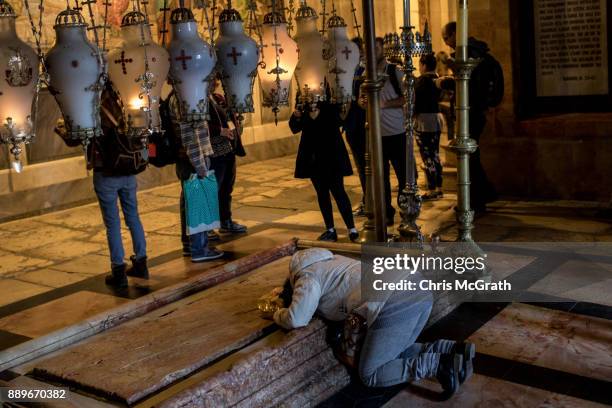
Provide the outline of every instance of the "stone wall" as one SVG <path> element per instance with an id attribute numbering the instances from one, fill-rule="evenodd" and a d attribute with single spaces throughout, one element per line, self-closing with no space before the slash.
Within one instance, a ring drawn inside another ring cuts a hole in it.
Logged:
<path id="1" fill-rule="evenodd" d="M 483 164 L 489 176 L 501 195 L 531 198 L 612 201 L 612 185 L 609 181 L 612 156 L 612 113 L 583 114 L 577 113 L 541 116 L 522 120 L 516 117 L 517 97 L 517 80 L 513 70 L 519 62 L 521 52 L 511 27 L 515 24 L 511 16 L 510 2 L 491 0 L 471 0 L 469 4 L 470 10 L 470 34 L 487 42 L 493 55 L 497 58 L 504 68 L 506 90 L 503 104 L 489 113 L 487 126 L 481 140 Z"/>

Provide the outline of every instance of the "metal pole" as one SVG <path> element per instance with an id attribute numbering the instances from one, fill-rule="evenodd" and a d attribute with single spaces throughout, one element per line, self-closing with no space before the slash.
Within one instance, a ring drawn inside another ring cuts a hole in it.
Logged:
<path id="1" fill-rule="evenodd" d="M 383 179 L 383 165 L 380 117 L 380 92 L 383 86 L 382 82 L 378 77 L 376 58 L 375 24 L 373 6 L 373 0 L 362 0 L 364 37 L 364 48 L 366 60 L 366 79 L 362 86 L 367 93 L 368 149 L 366 158 L 370 157 L 366 164 L 366 206 L 370 206 L 366 210 L 370 210 L 364 231 L 366 241 L 383 242 L 387 242 L 386 219 L 386 210 Z M 371 201 L 368 205 L 368 197 Z M 372 234 L 372 225 L 374 233 Z"/>
<path id="2" fill-rule="evenodd" d="M 414 125 L 413 120 L 414 106 L 415 68 L 412 61 L 412 57 L 422 52 L 419 48 L 422 44 L 416 44 L 410 20 L 410 0 L 403 0 L 403 22 L 400 45 L 403 63 L 401 68 L 404 73 L 403 84 L 404 97 L 405 131 L 404 155 L 405 165 L 405 185 L 400 187 L 398 200 L 402 221 L 398 229 L 402 239 L 412 241 L 419 245 L 423 244 L 423 236 L 417 222 L 421 209 L 422 201 L 418 191 L 415 172 L 414 141 Z M 426 44 L 425 51 L 430 50 L 430 44 Z"/>
<path id="3" fill-rule="evenodd" d="M 480 61 L 468 57 L 467 33 L 468 21 L 468 9 L 467 0 L 457 0 L 457 15 L 458 13 L 456 36 L 456 72 L 454 73 L 456 82 L 456 105 L 457 127 L 457 137 L 451 141 L 450 146 L 457 156 L 457 172 L 458 182 L 456 218 L 458 225 L 458 241 L 467 242 L 473 242 L 472 235 L 474 213 L 470 206 L 470 188 L 469 155 L 475 151 L 477 147 L 476 141 L 470 138 L 469 125 L 469 81 L 472 70 Z"/>

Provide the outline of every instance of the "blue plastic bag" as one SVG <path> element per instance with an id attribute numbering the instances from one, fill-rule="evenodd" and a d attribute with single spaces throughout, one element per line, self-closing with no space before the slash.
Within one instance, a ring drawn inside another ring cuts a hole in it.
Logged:
<path id="1" fill-rule="evenodd" d="M 187 180 L 183 181 L 183 187 L 185 202 L 185 206 L 187 230 L 187 235 L 192 235 L 206 231 L 212 230 L 220 227 L 220 223 L 217 180 L 212 170 L 206 178 L 200 179 L 194 174 Z"/>

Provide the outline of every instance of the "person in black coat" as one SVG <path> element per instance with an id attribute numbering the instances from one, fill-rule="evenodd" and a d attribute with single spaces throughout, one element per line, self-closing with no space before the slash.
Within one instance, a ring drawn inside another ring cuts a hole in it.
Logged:
<path id="1" fill-rule="evenodd" d="M 296 160 L 295 178 L 310 178 L 316 191 L 319 205 L 327 230 L 317 238 L 322 241 L 337 241 L 337 235 L 334 224 L 333 213 L 330 192 L 333 196 L 348 230 L 351 241 L 356 241 L 359 235 L 355 227 L 350 200 L 345 190 L 343 178 L 352 174 L 350 159 L 340 132 L 341 118 L 340 107 L 326 102 L 320 102 L 313 106 L 306 104 L 303 109 L 296 108 L 291 117 L 289 123 L 291 131 L 295 134 L 302 132 Z"/>

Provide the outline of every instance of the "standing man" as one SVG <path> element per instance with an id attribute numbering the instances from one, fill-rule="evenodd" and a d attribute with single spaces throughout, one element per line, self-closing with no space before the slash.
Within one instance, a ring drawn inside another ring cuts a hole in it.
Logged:
<path id="1" fill-rule="evenodd" d="M 124 289 L 128 284 L 127 276 L 148 279 L 146 244 L 144 230 L 139 216 L 137 202 L 137 184 L 136 175 L 146 169 L 147 162 L 143 154 L 145 147 L 137 136 L 125 134 L 126 126 L 118 96 L 111 83 L 107 80 L 101 99 L 101 112 L 102 136 L 94 138 L 87 148 L 87 169 L 93 169 L 93 182 L 105 226 L 111 261 L 112 274 L 105 276 L 106 285 Z M 121 233 L 121 220 L 117 203 L 118 199 L 131 235 L 134 255 L 130 257 L 133 266 L 127 269 Z M 59 122 L 55 130 L 68 146 L 77 146 L 81 142 L 68 139 L 63 122 Z"/>
<path id="2" fill-rule="evenodd" d="M 396 65 L 387 62 L 384 56 L 384 39 L 377 36 L 375 49 L 379 75 L 386 79 L 381 94 L 381 128 L 383 155 L 383 167 L 385 187 L 386 215 L 387 226 L 392 226 L 394 222 L 394 216 L 396 211 L 391 202 L 390 165 L 392 165 L 398 181 L 399 191 L 403 189 L 406 183 L 405 178 L 405 168 L 407 159 L 404 155 L 406 137 L 405 132 L 405 117 L 403 109 L 404 100 L 401 85 L 403 75 Z M 358 101 L 364 110 L 367 105 L 367 99 L 362 94 Z"/>
<path id="3" fill-rule="evenodd" d="M 346 117 L 343 122 L 343 129 L 346 135 L 346 138 L 352 153 L 353 159 L 357 168 L 359 178 L 362 190 L 362 199 L 359 206 L 352 215 L 357 216 L 365 216 L 365 201 L 366 187 L 365 164 L 366 134 L 365 124 L 366 122 L 366 112 L 355 99 L 351 103 Z M 351 40 L 357 45 L 360 53 L 360 64 L 356 67 L 353 83 L 353 96 L 359 97 L 360 87 L 364 80 L 363 75 L 365 70 L 363 48 L 363 42 L 360 37 L 356 37 Z"/>
<path id="4" fill-rule="evenodd" d="M 468 57 L 481 59 L 480 63 L 472 72 L 469 84 L 469 127 L 470 137 L 480 145 L 480 138 L 486 124 L 486 115 L 489 107 L 498 106 L 502 99 L 504 91 L 503 84 L 503 72 L 500 65 L 489 53 L 489 46 L 484 42 L 471 37 L 468 40 Z M 486 212 L 486 203 L 493 201 L 497 198 L 496 192 L 486 175 L 480 159 L 480 146 L 476 151 L 470 155 L 470 173 L 471 179 L 470 200 L 472 208 L 475 212 Z M 443 29 L 442 35 L 445 43 L 455 51 L 456 45 L 456 22 L 450 22 Z M 440 78 L 437 82 L 442 89 L 454 90 L 455 86 L 453 78 Z M 451 56 L 455 58 L 455 52 Z M 451 63 L 450 68 L 454 69 Z"/>

